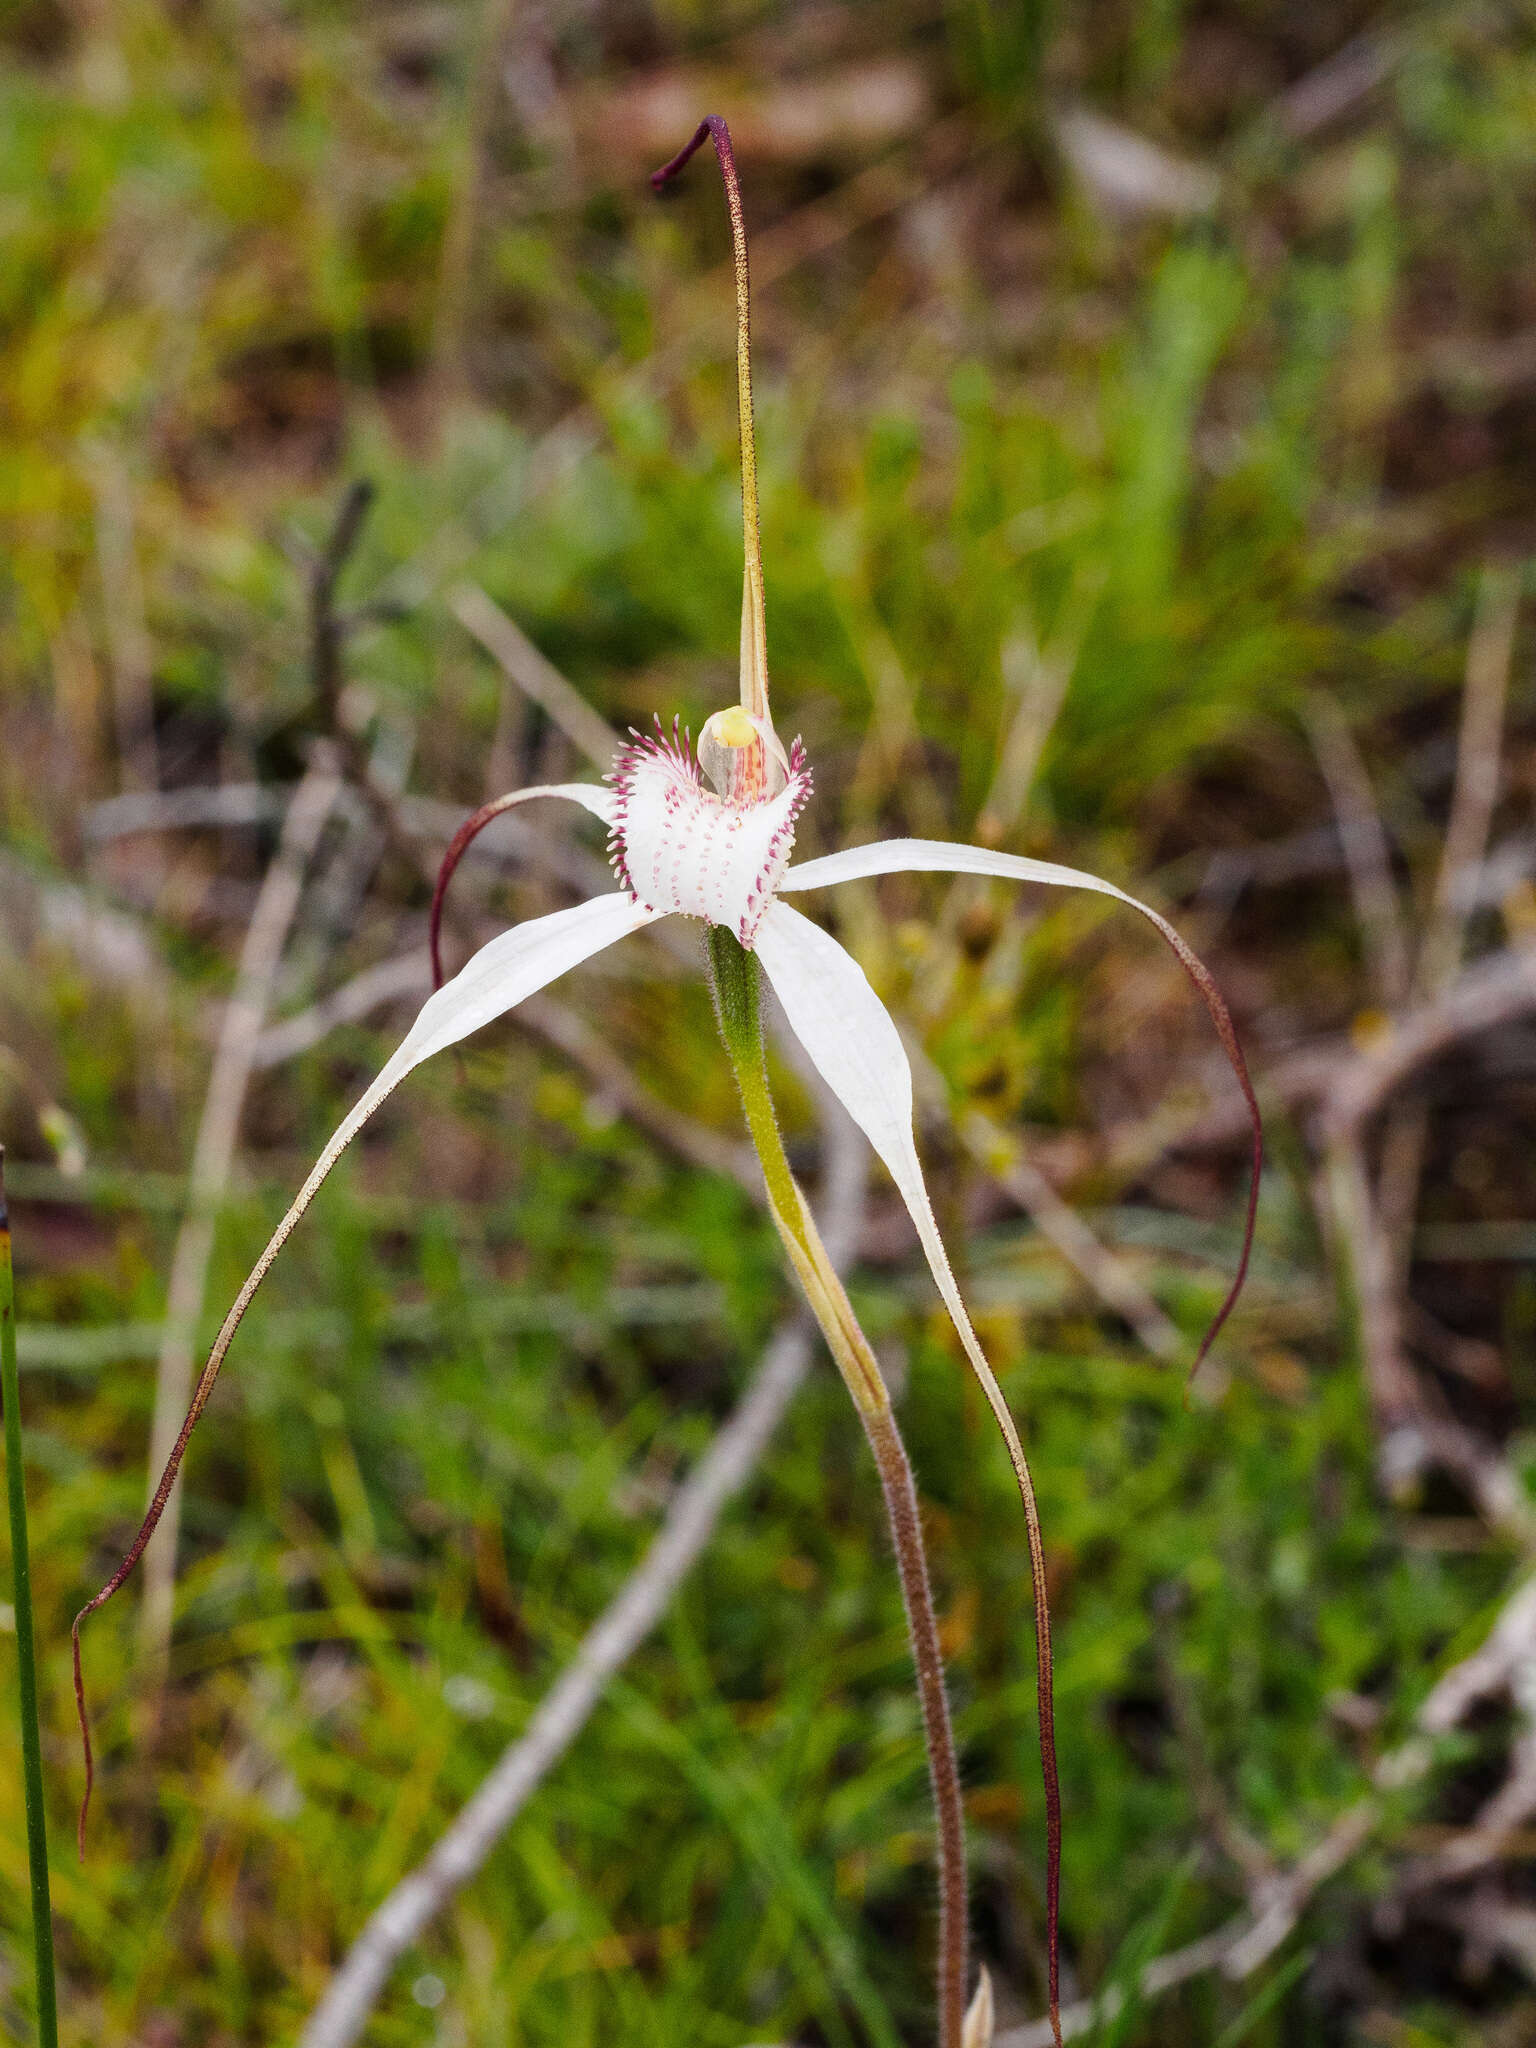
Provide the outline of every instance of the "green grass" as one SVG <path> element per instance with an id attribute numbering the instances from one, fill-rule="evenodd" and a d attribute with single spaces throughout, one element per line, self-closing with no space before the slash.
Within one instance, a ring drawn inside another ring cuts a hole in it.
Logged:
<path id="1" fill-rule="evenodd" d="M 441 602 L 460 574 L 479 580 L 615 724 L 704 715 L 733 695 L 740 567 L 723 218 L 703 177 L 663 208 L 598 120 L 569 151 L 498 104 L 487 146 L 462 393 L 435 382 L 440 247 L 462 181 L 473 17 L 327 7 L 160 9 L 144 1 L 88 21 L 39 3 L 0 19 L 0 674 L 5 852 L 0 1129 L 15 1159 L 21 1327 L 56 1346 L 25 1374 L 52 1835 L 66 1844 L 78 1789 L 66 1621 L 111 1565 L 141 1506 L 152 1375 L 142 1342 L 61 1352 L 62 1333 L 154 1323 L 240 908 L 270 839 L 211 834 L 91 851 L 80 816 L 118 786 L 109 678 L 124 592 L 100 581 L 102 467 L 128 480 L 166 781 L 290 780 L 311 727 L 293 532 L 321 535 L 350 476 L 380 488 L 343 600 L 390 600 L 348 651 L 374 735 L 410 735 L 410 787 L 467 806 L 483 797 L 501 684 Z M 1533 52 L 1515 14 L 1388 10 L 1403 55 L 1370 98 L 1301 144 L 1265 108 L 1364 22 L 1355 10 L 967 5 L 834 19 L 848 50 L 917 61 L 967 138 L 953 159 L 909 136 L 890 155 L 930 206 L 856 220 L 761 291 L 758 371 L 770 638 L 780 728 L 803 732 L 818 775 L 803 851 L 881 832 L 973 833 L 1037 655 L 1071 672 L 1027 810 L 1006 843 L 1137 882 L 1209 944 L 1255 1046 L 1345 1026 L 1370 1000 L 1338 876 L 1245 900 L 1224 924 L 1193 900 L 1211 854 L 1309 829 L 1328 814 L 1300 721 L 1309 692 L 1330 690 L 1354 723 L 1415 884 L 1433 876 L 1451 722 L 1480 560 L 1527 549 L 1529 394 L 1495 384 L 1494 344 L 1526 329 Z M 407 1084 L 274 1273 L 192 1453 L 172 1686 L 157 1707 L 136 1664 L 130 1599 L 87 1632 L 102 1772 L 87 1863 L 55 1851 L 64 2040 L 76 2044 L 290 2040 L 367 1911 L 437 1837 L 641 1553 L 667 1486 L 700 1451 L 788 1300 L 770 1231 L 733 1186 L 679 1168 L 531 1041 L 502 1029 Z M 1239 1875 L 1211 1846 L 1210 1780 L 1236 1823 L 1282 1860 L 1314 1844 L 1508 1589 L 1513 1557 L 1380 1500 L 1365 1395 L 1308 1202 L 1306 1136 L 1276 1117 L 1254 1286 L 1223 1348 L 1226 1398 L 1193 1408 L 1024 1229 L 963 1226 L 980 1177 L 937 1128 L 924 1134 L 939 1205 L 1034 1458 L 1057 1610 L 1066 1956 L 1085 1991 L 1237 1911 Z M 836 1376 L 821 1369 L 675 1607 L 478 1878 L 396 1974 L 370 2042 L 894 2044 L 925 2041 L 932 1892 L 922 1747 L 876 1485 Z M 1200 1096 L 1212 1049 L 1174 971 L 1105 907 L 967 898 L 956 947 L 939 884 L 916 880 L 839 901 L 839 930 L 941 1068 L 953 1109 L 1021 1124 L 1044 1151 Z M 902 1414 L 929 1517 L 973 1830 L 977 1941 L 1018 2012 L 1041 2004 L 1044 1857 L 1023 1531 L 1006 1463 L 923 1282 L 889 1261 L 856 1282 L 871 1331 L 910 1376 Z M 1471 2042 L 1530 2013 L 1519 1984 L 1381 1961 L 1363 1990 L 1297 1958 L 1357 1954 L 1387 1859 L 1454 1811 L 1497 1734 L 1468 1738 L 1253 1984 L 1201 1979 L 1120 2024 L 1120 2045 Z M 1194 1343 L 1230 1272 L 1242 1179 L 1236 1150 L 1139 1175 L 1102 1144 L 1071 1179 Z M 391 1042 L 387 1024 L 350 1028 L 255 1086 L 209 1299 L 221 1312 L 314 1151 Z M 567 991 L 665 1102 L 734 1134 L 735 1102 L 700 980 L 644 978 L 641 948 Z M 1109 222 L 1074 185 L 1049 137 L 1049 94 L 1090 101 L 1223 174 L 1208 220 Z M 796 62 L 795 11 L 663 7 L 630 55 L 571 25 L 553 53 L 568 88 L 617 95 L 640 68 L 723 56 L 750 77 Z M 387 861 L 349 930 L 305 932 L 286 1010 L 419 933 L 421 888 Z M 29 2037 L 20 1781 L 0 1768 L 0 2037 Z M 867 160 L 835 138 L 799 162 L 740 152 L 752 225 L 797 224 Z M 65 882 L 132 919 L 143 950 L 125 974 L 38 903 Z M 89 1203 L 55 1200 L 39 1102 L 75 1117 L 103 1180 Z M 1530 1349 L 1517 1298 L 1463 1275 L 1480 1317 Z M 518 876 L 487 892 L 498 916 L 552 906 L 549 884 Z M 520 729 L 530 772 L 578 772 L 535 718 Z M 655 1319 L 615 1315 L 614 1289 L 692 1290 Z M 1329 1705 L 1342 1692 L 1380 1703 L 1380 1727 L 1352 1733 Z M 1517 670 L 1516 756 L 1527 773 L 1530 687 Z M 804 1096 L 784 1079 L 796 1142 L 812 1134 Z"/>

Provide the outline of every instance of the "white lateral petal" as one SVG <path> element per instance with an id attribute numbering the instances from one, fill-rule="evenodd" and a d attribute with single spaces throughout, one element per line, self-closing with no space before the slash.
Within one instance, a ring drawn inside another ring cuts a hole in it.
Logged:
<path id="1" fill-rule="evenodd" d="M 456 977 L 428 998 L 406 1038 L 331 1138 L 240 1292 L 219 1334 L 205 1376 L 217 1367 L 262 1278 L 345 1149 L 384 1100 L 418 1064 L 465 1038 L 622 937 L 654 921 L 659 914 L 635 903 L 626 893 L 613 892 L 510 928 L 477 952 Z"/>
<path id="2" fill-rule="evenodd" d="M 918 839 L 894 839 L 853 847 L 789 868 L 777 885 L 780 894 L 802 891 L 864 877 L 897 872 L 967 872 L 1061 887 L 1080 887 L 1111 897 L 1136 908 L 1162 927 L 1163 921 L 1156 912 L 1113 884 L 1084 870 L 967 844 Z"/>
<path id="3" fill-rule="evenodd" d="M 792 1027 L 821 1075 L 862 1130 L 889 1171 L 911 1215 L 935 1281 L 1024 1484 L 1024 1454 L 1006 1403 L 970 1322 L 937 1227 L 916 1149 L 913 1128 L 913 1085 L 909 1061 L 893 1021 L 857 963 L 834 938 L 784 903 L 774 902 L 759 927 L 754 948 Z"/>
<path id="4" fill-rule="evenodd" d="M 502 808 L 509 808 L 533 798 L 544 797 L 558 797 L 577 803 L 607 824 L 611 824 L 615 815 L 616 799 L 613 791 L 606 787 L 594 784 L 534 785 L 517 791 L 502 800 Z"/>
<path id="5" fill-rule="evenodd" d="M 382 1088 L 388 1093 L 414 1066 L 469 1035 L 630 932 L 654 921 L 658 914 L 639 905 L 625 892 L 613 891 L 572 907 L 512 926 L 475 953 L 458 974 L 427 1000 L 408 1034 L 369 1091 Z"/>
<path id="6" fill-rule="evenodd" d="M 964 872 L 1060 887 L 1084 888 L 1126 904 L 1147 919 L 1165 940 L 1203 1001 L 1244 1098 L 1252 1130 L 1252 1164 L 1243 1247 L 1232 1286 L 1205 1335 L 1192 1370 L 1197 1370 L 1236 1302 L 1246 1274 L 1254 1231 L 1261 1175 L 1263 1142 L 1259 1107 L 1227 1005 L 1209 971 L 1172 924 L 1153 908 L 1111 883 L 1086 871 L 966 844 L 900 838 L 851 848 L 787 869 L 778 884 L 780 894 L 891 872 Z"/>

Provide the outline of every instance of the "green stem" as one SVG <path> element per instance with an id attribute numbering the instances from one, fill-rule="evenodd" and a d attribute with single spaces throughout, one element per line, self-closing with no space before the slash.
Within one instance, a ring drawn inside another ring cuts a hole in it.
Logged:
<path id="1" fill-rule="evenodd" d="M 11 1536 L 20 1718 L 40 2048 L 57 2048 L 56 1992 L 39 1723 L 15 1331 L 14 1288 L 10 1232 L 4 1190 L 4 1150 L 0 1146 L 0 1398 L 3 1402 L 6 1467 Z"/>
<path id="2" fill-rule="evenodd" d="M 707 938 L 710 977 L 720 1029 L 741 1095 L 746 1122 L 764 1174 L 771 1210 L 787 1252 L 849 1389 L 877 1466 L 893 1541 L 916 1673 L 938 1827 L 940 1911 L 938 1970 L 939 2048 L 962 2048 L 967 1968 L 967 1899 L 962 1798 L 917 1497 L 910 1466 L 881 1373 L 789 1167 L 768 1087 L 761 1031 L 759 964 L 724 927 L 710 927 Z"/>
<path id="3" fill-rule="evenodd" d="M 776 1218 L 791 1229 L 804 1251 L 809 1252 L 808 1232 L 797 1187 L 783 1147 L 767 1081 L 762 1042 L 759 969 L 755 956 L 744 949 L 727 927 L 715 925 L 707 929 L 707 950 L 710 981 L 720 1030 L 740 1092 L 749 1133 L 757 1151 Z"/>

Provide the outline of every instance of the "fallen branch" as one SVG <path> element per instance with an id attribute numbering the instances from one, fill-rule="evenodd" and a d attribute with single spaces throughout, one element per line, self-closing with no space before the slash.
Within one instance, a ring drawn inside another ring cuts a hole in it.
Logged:
<path id="1" fill-rule="evenodd" d="M 324 1041 L 334 1030 L 363 1021 L 376 1012 L 410 1000 L 418 1006 L 431 993 L 431 966 L 428 948 L 423 944 L 368 967 L 301 1011 L 263 1029 L 252 1056 L 255 1070 L 264 1071 L 285 1064 Z"/>

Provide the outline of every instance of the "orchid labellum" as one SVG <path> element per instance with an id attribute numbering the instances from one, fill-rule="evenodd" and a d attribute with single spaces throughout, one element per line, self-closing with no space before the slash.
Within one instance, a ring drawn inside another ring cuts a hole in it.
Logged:
<path id="1" fill-rule="evenodd" d="M 448 879 L 474 835 L 503 810 L 541 798 L 577 804 L 606 825 L 616 889 L 517 926 L 493 939 L 428 1000 L 401 1045 L 336 1131 L 240 1292 L 219 1333 L 146 1519 L 122 1565 L 74 1624 L 78 1694 L 80 1622 L 114 1593 L 132 1571 L 156 1524 L 236 1329 L 273 1261 L 352 1138 L 415 1067 L 490 1023 L 583 962 L 666 916 L 700 921 L 721 1027 L 784 1246 L 843 1372 L 875 1452 L 891 1515 L 914 1646 L 938 1806 L 941 1853 L 940 2048 L 989 2040 L 991 1997 L 984 1980 L 967 2008 L 963 1850 L 958 1789 L 914 1494 L 883 1380 L 784 1159 L 764 1073 L 758 1002 L 764 975 L 811 1061 L 872 1145 L 903 1197 L 935 1283 L 1008 1449 L 1026 1511 L 1033 1569 L 1042 1751 L 1047 1796 L 1050 2005 L 1056 2027 L 1060 1813 L 1055 1773 L 1050 1640 L 1041 1539 L 1028 1463 L 1006 1401 L 974 1331 L 935 1220 L 914 1140 L 912 1072 L 895 1024 L 855 959 L 791 901 L 850 880 L 900 872 L 965 873 L 1096 892 L 1129 905 L 1154 924 L 1196 986 L 1241 1085 L 1253 1122 L 1254 1175 L 1239 1274 L 1199 1352 L 1202 1357 L 1234 1303 L 1247 1264 L 1261 1144 L 1257 1108 L 1226 1006 L 1207 972 L 1163 917 L 1105 880 L 1068 867 L 966 844 L 903 837 L 794 863 L 795 825 L 813 790 L 803 746 L 782 744 L 770 715 L 748 343 L 747 255 L 739 191 L 725 123 L 713 116 L 653 181 L 659 188 L 712 136 L 724 178 L 734 234 L 738 296 L 738 359 L 745 542 L 740 701 L 706 719 L 695 747 L 678 722 L 622 747 L 604 784 L 560 784 L 521 789 L 490 803 L 466 822 L 444 859 L 432 912 L 432 955 L 439 984 L 438 928 Z"/>

